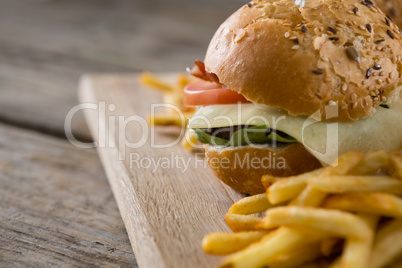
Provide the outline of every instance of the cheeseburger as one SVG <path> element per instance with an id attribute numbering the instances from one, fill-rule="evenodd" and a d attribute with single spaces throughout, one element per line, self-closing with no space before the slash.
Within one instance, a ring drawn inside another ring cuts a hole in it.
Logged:
<path id="1" fill-rule="evenodd" d="M 199 78 L 185 88 L 185 104 L 197 107 L 197 111 L 188 123 L 199 141 L 205 144 L 206 158 L 212 169 L 221 180 L 238 191 L 251 194 L 262 193 L 261 176 L 267 174 L 279 177 L 303 173 L 331 163 L 339 155 L 352 150 L 371 151 L 383 148 L 388 151 L 402 149 L 402 102 L 399 96 L 402 70 L 402 45 L 400 31 L 389 16 L 385 15 L 371 0 L 308 0 L 300 6 L 289 0 L 257 0 L 244 5 L 220 26 L 210 43 L 204 62 L 198 60 L 190 73 Z"/>

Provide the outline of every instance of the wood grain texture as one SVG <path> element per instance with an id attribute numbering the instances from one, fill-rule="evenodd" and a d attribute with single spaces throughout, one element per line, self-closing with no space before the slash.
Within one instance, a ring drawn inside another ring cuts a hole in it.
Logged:
<path id="1" fill-rule="evenodd" d="M 112 266 L 133 267 L 137 266 L 122 220 L 101 166 L 94 150 L 79 150 L 64 140 L 0 124 L 0 263 L 0 267 L 79 267 Z"/>
<path id="2" fill-rule="evenodd" d="M 146 117 L 150 112 L 150 103 L 159 103 L 160 99 L 157 93 L 142 88 L 138 85 L 136 75 L 94 75 L 83 78 L 80 89 L 80 98 L 83 103 L 96 103 L 105 102 L 106 106 L 113 103 L 116 107 L 115 111 L 104 113 L 89 109 L 85 110 L 88 123 L 96 141 L 104 139 L 107 133 L 110 140 L 115 141 L 111 145 L 98 148 L 99 153 L 127 229 L 138 263 L 140 267 L 214 267 L 220 259 L 204 254 L 201 247 L 201 240 L 208 232 L 229 230 L 223 219 L 229 207 L 242 196 L 225 186 L 215 178 L 210 169 L 204 165 L 202 156 L 196 156 L 186 151 L 178 144 L 165 148 L 151 148 L 150 139 L 140 148 L 119 147 L 116 124 L 107 124 L 110 118 L 135 116 Z M 131 122 L 125 129 L 120 129 L 120 134 L 124 132 L 131 142 L 138 141 L 143 137 L 149 137 L 146 133 L 148 126 L 143 129 L 135 122 Z M 177 137 L 154 131 L 157 144 L 167 144 Z M 149 161 L 166 161 L 171 165 L 153 169 L 154 165 L 148 166 Z M 186 170 L 173 159 L 177 158 L 191 163 Z M 142 164 L 131 160 L 136 159 L 148 159 Z M 108 131 L 100 131 L 104 123 Z"/>
<path id="3" fill-rule="evenodd" d="M 129 72 L 145 70 L 158 71 L 170 71 L 183 70 L 196 59 L 203 58 L 209 41 L 219 24 L 243 2 L 231 0 L 217 1 L 173 0 L 169 1 L 161 0 L 150 1 L 144 0 L 93 0 L 73 1 L 69 0 L 47 1 L 27 1 L 1 0 L 0 8 L 0 121 L 38 130 L 60 136 L 64 135 L 63 126 L 65 117 L 68 111 L 78 103 L 76 96 L 76 85 L 81 74 L 91 72 Z M 73 132 L 82 139 L 91 139 L 81 113 L 77 115 L 74 119 Z"/>

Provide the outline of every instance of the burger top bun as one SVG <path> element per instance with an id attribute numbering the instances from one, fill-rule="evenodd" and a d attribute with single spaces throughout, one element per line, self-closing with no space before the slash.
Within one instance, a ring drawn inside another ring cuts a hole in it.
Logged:
<path id="1" fill-rule="evenodd" d="M 375 0 L 375 3 L 380 7 L 383 12 L 391 17 L 398 26 L 398 27 L 402 27 L 402 1 L 398 0 Z"/>
<path id="2" fill-rule="evenodd" d="M 205 60 L 206 69 L 216 74 L 221 83 L 242 94 L 252 102 L 281 108 L 288 111 L 291 115 L 304 115 L 327 121 L 352 121 L 371 116 L 380 104 L 389 104 L 397 100 L 401 86 L 402 56 L 401 35 L 397 26 L 376 6 L 369 0 L 345 0 L 341 1 L 327 0 L 307 0 L 304 9 L 287 0 L 255 0 L 242 7 L 223 23 L 214 36 L 209 46 Z"/>

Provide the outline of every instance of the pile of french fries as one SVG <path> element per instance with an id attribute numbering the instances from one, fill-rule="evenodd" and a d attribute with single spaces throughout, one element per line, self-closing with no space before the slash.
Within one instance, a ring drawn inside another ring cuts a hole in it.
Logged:
<path id="1" fill-rule="evenodd" d="M 376 151 L 366 154 L 359 152 L 350 152 L 340 157 L 333 165 L 300 175 L 286 178 L 278 178 L 267 175 L 261 178 L 267 193 L 243 198 L 232 206 L 226 216 L 226 222 L 234 233 L 213 233 L 206 236 L 203 241 L 203 248 L 206 253 L 217 255 L 226 255 L 220 267 L 301 267 L 360 268 L 402 267 L 402 152 L 388 153 L 384 151 Z"/>
<path id="2" fill-rule="evenodd" d="M 184 87 L 194 79 L 185 74 L 179 74 L 175 83 L 168 83 L 161 80 L 161 79 L 149 72 L 143 72 L 139 78 L 140 84 L 146 87 L 155 89 L 159 91 L 163 94 L 163 102 L 174 106 L 180 110 L 182 114 L 181 115 L 176 111 L 168 110 L 168 113 L 158 114 L 148 116 L 148 122 L 150 126 L 177 126 L 185 129 L 187 125 L 187 120 L 193 116 L 195 112 L 195 107 L 189 107 L 184 105 Z M 187 150 L 192 151 L 196 151 L 200 150 L 199 143 L 195 137 L 193 130 L 189 129 L 186 129 L 186 133 L 181 142 L 182 146 Z"/>

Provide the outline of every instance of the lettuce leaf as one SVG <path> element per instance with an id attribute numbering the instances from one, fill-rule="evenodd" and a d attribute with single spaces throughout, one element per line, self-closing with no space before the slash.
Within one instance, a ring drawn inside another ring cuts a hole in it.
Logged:
<path id="1" fill-rule="evenodd" d="M 254 126 L 242 129 L 235 131 L 229 140 L 214 136 L 206 132 L 202 129 L 194 129 L 196 138 L 202 143 L 210 144 L 214 145 L 233 146 L 242 146 L 252 144 L 268 144 L 277 142 L 284 143 L 295 143 L 298 141 L 285 133 L 271 129 L 265 125 L 261 125 L 259 126 Z"/>

